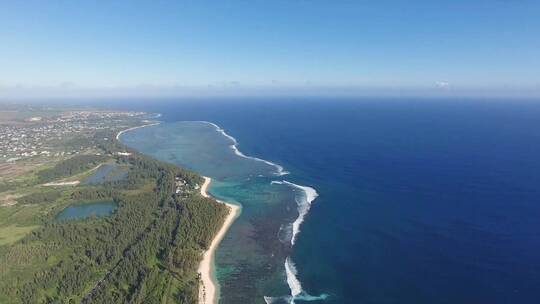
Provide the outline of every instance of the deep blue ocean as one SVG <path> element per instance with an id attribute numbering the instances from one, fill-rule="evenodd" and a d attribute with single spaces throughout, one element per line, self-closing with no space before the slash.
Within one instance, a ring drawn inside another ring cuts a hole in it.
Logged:
<path id="1" fill-rule="evenodd" d="M 315 303 L 540 303 L 540 101 L 452 99 L 289 98 L 228 98 L 128 101 L 108 104 L 117 107 L 161 113 L 164 125 L 181 121 L 209 121 L 218 125 L 237 140 L 237 147 L 242 153 L 279 164 L 291 173 L 283 177 L 288 181 L 312 187 L 319 193 L 303 222 L 291 255 L 304 291 L 312 295 L 329 294 L 328 298 Z"/>

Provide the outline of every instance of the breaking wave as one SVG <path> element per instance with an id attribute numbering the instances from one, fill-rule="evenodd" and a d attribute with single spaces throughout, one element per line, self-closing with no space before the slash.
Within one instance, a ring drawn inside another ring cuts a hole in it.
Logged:
<path id="1" fill-rule="evenodd" d="M 278 238 L 282 244 L 290 244 L 292 237 L 293 231 L 293 227 L 292 223 L 287 223 L 289 224 L 282 224 L 278 232 Z"/>
<path id="2" fill-rule="evenodd" d="M 292 224 L 282 225 L 278 236 L 282 242 L 285 238 L 291 239 L 290 240 L 291 247 L 294 246 L 297 236 L 300 231 L 300 226 L 309 210 L 313 201 L 318 197 L 318 194 L 314 188 L 296 184 L 283 180 L 281 181 L 272 181 L 271 184 L 287 185 L 296 189 L 301 190 L 301 195 L 295 195 L 295 200 L 297 204 L 298 216 Z M 317 296 L 313 296 L 306 293 L 302 288 L 301 282 L 297 277 L 297 272 L 296 267 L 290 256 L 285 259 L 285 270 L 287 283 L 291 292 L 291 296 L 279 297 L 264 297 L 267 304 L 275 303 L 278 301 L 284 301 L 290 304 L 294 304 L 296 300 L 308 301 L 323 300 L 327 298 L 328 294 L 324 294 Z"/>
<path id="3" fill-rule="evenodd" d="M 310 295 L 303 290 L 301 283 L 297 277 L 297 272 L 296 267 L 291 258 L 287 257 L 285 261 L 285 267 L 287 282 L 291 291 L 291 296 L 275 297 L 264 297 L 265 303 L 270 304 L 280 302 L 285 302 L 290 304 L 294 304 L 295 300 L 308 301 L 316 301 L 328 299 L 329 295 L 327 294 L 323 294 L 316 296 Z"/>
<path id="4" fill-rule="evenodd" d="M 281 176 L 285 175 L 291 173 L 289 172 L 284 170 L 283 166 L 274 163 L 263 159 L 251 156 L 248 156 L 244 154 L 237 148 L 238 142 L 235 138 L 225 132 L 225 130 L 220 127 L 216 124 L 211 122 L 205 121 L 199 121 L 203 123 L 209 124 L 216 128 L 216 132 L 217 131 L 233 142 L 233 144 L 229 146 L 237 156 L 244 158 L 253 160 L 267 164 L 276 168 L 276 175 Z"/>
<path id="5" fill-rule="evenodd" d="M 311 187 L 298 185 L 287 181 L 272 181 L 271 184 L 285 184 L 290 186 L 294 188 L 302 190 L 303 195 L 295 197 L 296 202 L 299 215 L 296 220 L 292 224 L 292 229 L 291 246 L 294 246 L 297 236 L 300 230 L 300 226 L 302 223 L 311 206 L 312 201 L 318 197 L 318 194 L 315 189 Z"/>
<path id="6" fill-rule="evenodd" d="M 300 295 L 302 292 L 302 287 L 300 282 L 297 277 L 297 272 L 295 264 L 292 261 L 290 257 L 287 257 L 285 261 L 285 267 L 287 278 L 287 282 L 289 286 L 291 291 L 291 295 L 293 298 Z"/>

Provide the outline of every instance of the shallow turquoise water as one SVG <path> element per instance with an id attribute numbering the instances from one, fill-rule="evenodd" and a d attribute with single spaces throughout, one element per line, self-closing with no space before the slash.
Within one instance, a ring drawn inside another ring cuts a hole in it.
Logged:
<path id="1" fill-rule="evenodd" d="M 59 221 L 79 219 L 83 219 L 92 216 L 101 217 L 110 215 L 117 208 L 117 204 L 112 201 L 98 201 L 92 202 L 79 203 L 71 205 L 65 208 L 56 215 L 56 220 Z"/>

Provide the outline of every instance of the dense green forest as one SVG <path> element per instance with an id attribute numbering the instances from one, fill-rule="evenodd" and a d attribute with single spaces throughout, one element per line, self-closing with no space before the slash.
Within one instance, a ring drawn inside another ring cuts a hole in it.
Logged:
<path id="1" fill-rule="evenodd" d="M 40 171 L 38 174 L 39 182 L 44 182 L 49 181 L 60 178 L 67 177 L 80 173 L 97 166 L 97 165 L 106 160 L 106 157 L 101 155 L 77 155 L 55 165 L 54 167 Z"/>
<path id="2" fill-rule="evenodd" d="M 102 151 L 101 155 L 82 155 L 60 162 L 55 166 L 37 173 L 40 182 L 66 177 L 83 172 L 111 158 L 116 162 L 129 167 L 127 179 L 95 185 L 80 185 L 76 187 L 34 192 L 19 199 L 21 205 L 48 204 L 50 212 L 40 215 L 40 226 L 20 240 L 12 244 L 0 246 L 0 303 L 197 303 L 199 280 L 197 269 L 203 253 L 221 226 L 229 210 L 226 206 L 210 198 L 202 197 L 194 185 L 202 184 L 201 176 L 173 165 L 161 162 L 135 152 L 128 156 L 120 156 L 115 152 L 128 150 L 116 141 L 99 139 L 104 137 L 115 138 L 108 134 L 97 134 L 94 139 Z M 54 219 L 55 213 L 68 204 L 79 201 L 111 198 L 119 205 L 112 215 L 100 218 L 92 217 L 84 219 L 58 222 Z M 175 179 L 183 179 L 187 185 L 180 193 L 176 194 Z"/>

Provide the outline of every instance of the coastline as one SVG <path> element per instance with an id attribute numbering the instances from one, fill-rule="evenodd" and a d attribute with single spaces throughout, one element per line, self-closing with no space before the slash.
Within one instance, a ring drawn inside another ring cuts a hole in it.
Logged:
<path id="1" fill-rule="evenodd" d="M 217 201 L 226 205 L 230 211 L 225 220 L 221 228 L 214 237 L 210 246 L 203 254 L 203 257 L 197 271 L 199 273 L 202 285 L 199 289 L 199 304 L 218 304 L 218 292 L 219 286 L 214 274 L 214 264 L 215 252 L 219 244 L 227 231 L 237 217 L 239 216 L 241 207 L 240 206 L 224 202 L 216 199 Z M 207 191 L 211 181 L 211 178 L 205 176 L 201 176 L 205 179 L 203 185 L 201 185 L 200 192 L 203 197 L 211 197 Z M 118 132 L 116 136 L 116 140 L 120 141 L 120 137 L 123 133 L 137 129 L 160 124 L 160 121 L 148 124 L 129 128 Z"/>
<path id="2" fill-rule="evenodd" d="M 158 125 L 161 123 L 159 122 L 156 122 L 152 123 L 144 125 L 132 127 L 118 132 L 115 139 L 119 141 L 120 136 L 124 133 L 129 131 L 133 130 L 150 126 Z"/>
<path id="3" fill-rule="evenodd" d="M 202 286 L 199 290 L 199 304 L 218 304 L 218 283 L 214 276 L 213 277 L 215 252 L 219 244 L 227 231 L 234 221 L 240 214 L 240 206 L 235 205 L 218 200 L 218 202 L 223 203 L 230 208 L 230 212 L 227 216 L 221 228 L 215 236 L 208 250 L 204 252 L 203 257 L 198 269 L 200 275 Z M 206 192 L 211 181 L 211 178 L 203 176 L 204 182 L 200 189 L 202 196 L 207 197 L 211 196 Z"/>
<path id="4" fill-rule="evenodd" d="M 215 264 L 215 253 L 221 241 L 234 221 L 239 215 L 241 211 L 241 206 L 236 205 L 217 200 L 217 201 L 226 205 L 231 211 L 226 217 L 221 227 L 214 237 L 208 249 L 202 253 L 202 259 L 198 267 L 197 272 L 200 280 L 197 304 L 217 304 L 220 296 L 220 287 L 216 277 Z M 294 247 L 297 235 L 300 233 L 300 227 L 310 209 L 312 202 L 317 198 L 318 194 L 314 188 L 295 184 L 285 180 L 272 180 L 270 184 L 280 184 L 288 186 L 294 189 L 300 190 L 299 197 L 295 194 L 295 198 L 297 205 L 298 216 L 291 225 L 292 235 L 290 242 L 291 248 Z M 284 263 L 284 268 L 286 275 L 286 282 L 290 290 L 290 295 L 275 297 L 264 296 L 265 301 L 279 299 L 310 299 L 323 300 L 329 296 L 323 293 L 319 295 L 313 296 L 304 291 L 301 283 L 297 276 L 296 267 L 290 256 L 287 256 Z M 207 121 L 195 121 L 198 122 L 208 124 L 212 126 L 225 137 L 232 141 L 232 145 L 228 146 L 240 157 L 256 161 L 263 162 L 276 168 L 274 175 L 280 176 L 290 173 L 283 170 L 283 167 L 274 163 L 258 158 L 244 155 L 236 146 L 237 142 L 235 138 L 225 133 L 225 131 L 215 124 Z M 200 192 L 203 197 L 212 197 L 208 192 L 208 188 L 211 182 L 211 178 L 205 176 L 201 176 L 205 180 L 201 186 Z M 130 128 L 122 131 L 118 133 L 116 138 L 120 141 L 120 136 L 125 132 L 135 129 L 160 124 L 160 122 L 150 121 L 149 124 Z"/>

